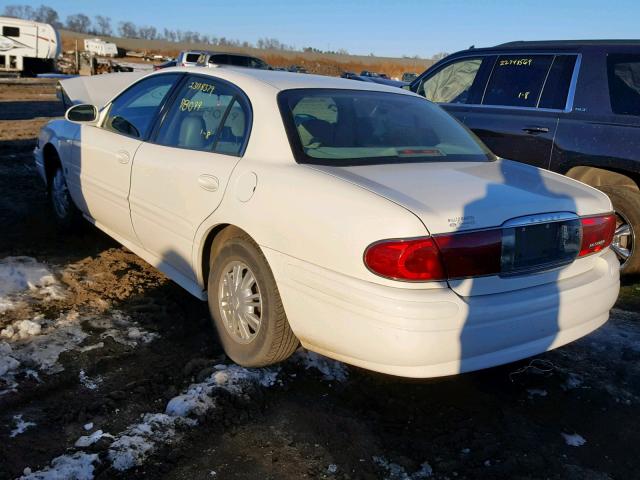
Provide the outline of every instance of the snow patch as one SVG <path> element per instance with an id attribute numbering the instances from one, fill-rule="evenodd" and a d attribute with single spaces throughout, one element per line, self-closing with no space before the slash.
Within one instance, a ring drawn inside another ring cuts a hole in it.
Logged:
<path id="1" fill-rule="evenodd" d="M 87 436 L 82 436 L 78 438 L 78 439 L 75 443 L 75 447 L 82 448 L 87 447 L 95 443 L 99 440 L 104 437 L 113 439 L 114 437 L 108 433 L 106 433 L 101 430 L 98 430 Z"/>
<path id="2" fill-rule="evenodd" d="M 410 474 L 406 472 L 405 468 L 398 464 L 390 462 L 383 457 L 379 456 L 372 457 L 375 464 L 387 471 L 388 475 L 385 479 L 390 480 L 421 480 L 430 477 L 433 473 L 432 467 L 426 462 L 422 463 L 419 470 Z"/>
<path id="3" fill-rule="evenodd" d="M 29 427 L 36 426 L 36 423 L 29 421 L 25 421 L 22 414 L 17 414 L 19 415 L 14 415 L 13 419 L 15 424 L 15 428 L 10 432 L 10 437 L 13 438 L 25 432 Z"/>
<path id="4" fill-rule="evenodd" d="M 49 467 L 39 471 L 31 472 L 27 468 L 24 475 L 20 477 L 20 480 L 92 480 L 94 477 L 94 468 L 93 464 L 98 458 L 98 454 L 87 454 L 83 452 L 78 452 L 71 455 L 62 455 L 53 459 Z"/>
<path id="5" fill-rule="evenodd" d="M 93 379 L 86 374 L 84 370 L 80 370 L 79 375 L 79 383 L 84 387 L 90 390 L 96 390 L 101 382 L 103 380 L 101 376 L 97 376 Z"/>
<path id="6" fill-rule="evenodd" d="M 45 319 L 42 315 L 30 320 L 23 320 L 12 323 L 3 329 L 0 342 L 0 379 L 5 385 L 4 389 L 0 389 L 0 395 L 16 388 L 15 375 L 22 370 L 38 370 L 49 374 L 58 373 L 64 369 L 58 361 L 60 355 L 64 352 L 74 349 L 84 341 L 87 336 L 80 326 L 81 321 L 77 312 L 73 311 L 62 315 L 54 320 Z"/>
<path id="7" fill-rule="evenodd" d="M 531 388 L 527 390 L 528 396 L 531 398 L 536 397 L 534 396 L 546 397 L 548 394 L 547 390 L 543 389 Z"/>
<path id="8" fill-rule="evenodd" d="M 112 338 L 115 342 L 132 347 L 142 344 L 148 344 L 159 336 L 157 333 L 149 332 L 141 328 L 127 315 L 119 311 L 114 311 L 110 316 L 103 316 L 90 320 L 90 325 L 95 328 L 104 330 L 100 335 L 100 339 Z"/>
<path id="9" fill-rule="evenodd" d="M 116 470 L 123 471 L 141 465 L 148 456 L 162 443 L 166 443 L 172 440 L 176 434 L 176 425 L 193 425 L 196 421 L 176 417 L 172 417 L 165 414 L 159 413 L 155 414 L 146 414 L 142 417 L 142 421 L 127 428 L 122 434 L 118 435 L 116 439 L 111 445 L 107 456 Z"/>
<path id="10" fill-rule="evenodd" d="M 566 444 L 570 446 L 577 447 L 584 446 L 582 445 L 586 444 L 586 439 L 580 435 L 576 433 L 572 434 L 562 433 L 562 435 L 564 439 Z"/>
<path id="11" fill-rule="evenodd" d="M 234 365 L 227 365 L 219 364 L 214 367 L 216 371 L 207 379 L 203 382 L 191 385 L 186 392 L 171 399 L 167 405 L 165 413 L 171 416 L 185 417 L 192 414 L 200 416 L 215 407 L 214 394 L 217 389 L 224 390 L 236 395 L 244 393 L 247 388 L 253 385 L 268 387 L 275 385 L 280 369 L 269 368 L 257 369 L 249 369 Z"/>
<path id="12" fill-rule="evenodd" d="M 343 382 L 347 380 L 348 376 L 348 369 L 346 365 L 338 361 L 331 359 L 310 351 L 300 348 L 292 357 L 293 361 L 302 365 L 306 370 L 313 369 L 317 370 L 321 375 L 324 380 Z"/>
<path id="13" fill-rule="evenodd" d="M 0 260 L 0 313 L 16 307 L 20 301 L 18 294 L 22 292 L 27 291 L 41 295 L 46 299 L 52 299 L 63 298 L 59 285 L 51 271 L 43 264 L 38 262 L 32 257 L 19 256 L 17 257 L 7 257 Z"/>

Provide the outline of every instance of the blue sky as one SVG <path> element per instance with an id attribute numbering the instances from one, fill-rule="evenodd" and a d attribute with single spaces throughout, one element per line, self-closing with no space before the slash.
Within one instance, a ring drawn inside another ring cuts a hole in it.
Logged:
<path id="1" fill-rule="evenodd" d="M 387 56 L 416 55 L 428 57 L 440 51 L 453 52 L 473 45 L 486 46 L 512 40 L 589 38 L 637 38 L 640 2 L 624 0 L 608 2 L 590 0 L 486 1 L 348 0 L 267 0 L 186 0 L 43 0 L 0 0 L 0 11 L 8 4 L 49 5 L 58 11 L 62 19 L 74 13 L 109 15 L 116 26 L 119 21 L 129 20 L 139 25 L 152 25 L 161 30 L 165 28 L 188 30 L 254 42 L 260 37 L 274 37 L 285 43 L 298 47 L 311 46 L 323 49 L 345 48 L 351 53 Z"/>

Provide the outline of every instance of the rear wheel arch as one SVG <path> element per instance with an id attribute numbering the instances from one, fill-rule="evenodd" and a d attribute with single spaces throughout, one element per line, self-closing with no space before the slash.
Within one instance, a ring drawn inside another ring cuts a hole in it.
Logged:
<path id="1" fill-rule="evenodd" d="M 208 280 L 211 264 L 224 244 L 226 239 L 243 234 L 249 237 L 257 245 L 258 245 L 254 238 L 246 231 L 232 224 L 222 223 L 215 226 L 209 230 L 204 241 L 200 261 L 200 265 L 204 287 L 207 287 Z"/>
<path id="2" fill-rule="evenodd" d="M 602 187 L 625 187 L 640 191 L 640 174 L 628 172 L 623 172 L 611 169 L 589 166 L 574 166 L 564 174 L 568 177 L 582 182 L 597 188 Z"/>

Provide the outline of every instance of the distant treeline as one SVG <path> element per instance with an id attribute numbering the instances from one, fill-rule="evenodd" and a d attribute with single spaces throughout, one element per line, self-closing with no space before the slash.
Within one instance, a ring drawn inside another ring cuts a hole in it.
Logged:
<path id="1" fill-rule="evenodd" d="M 112 18 L 98 14 L 92 19 L 87 15 L 80 13 L 67 16 L 64 22 L 60 19 L 58 12 L 54 9 L 45 5 L 35 8 L 28 5 L 16 5 L 5 5 L 3 16 L 25 19 L 50 24 L 57 28 L 63 28 L 80 33 L 103 36 L 114 36 L 114 31 L 119 36 L 125 38 L 134 38 L 150 40 L 163 40 L 171 42 L 208 44 L 214 46 L 226 46 L 272 50 L 283 50 L 296 51 L 297 49 L 293 46 L 285 44 L 274 38 L 260 38 L 255 45 L 249 42 L 191 31 L 173 30 L 165 28 L 161 31 L 155 27 L 145 25 L 139 26 L 129 21 L 119 22 L 116 27 L 112 26 Z M 304 47 L 300 51 L 309 52 L 348 55 L 348 51 L 344 49 L 334 50 L 322 50 L 312 47 Z M 436 60 L 447 55 L 443 52 L 433 56 L 432 60 Z M 408 58 L 421 58 L 416 55 Z"/>

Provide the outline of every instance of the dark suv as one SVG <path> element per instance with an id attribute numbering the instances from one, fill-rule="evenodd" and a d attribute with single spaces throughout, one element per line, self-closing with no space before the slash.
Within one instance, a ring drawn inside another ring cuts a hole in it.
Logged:
<path id="1" fill-rule="evenodd" d="M 595 187 L 608 194 L 618 215 L 618 225 L 612 246 L 621 261 L 623 274 L 640 273 L 640 250 L 636 238 L 640 233 L 640 41 L 614 40 L 615 41 L 570 41 L 512 42 L 489 48 L 464 50 L 444 58 L 418 77 L 410 86 L 412 90 L 439 104 L 471 129 L 498 156 L 530 164 L 564 174 Z"/>

